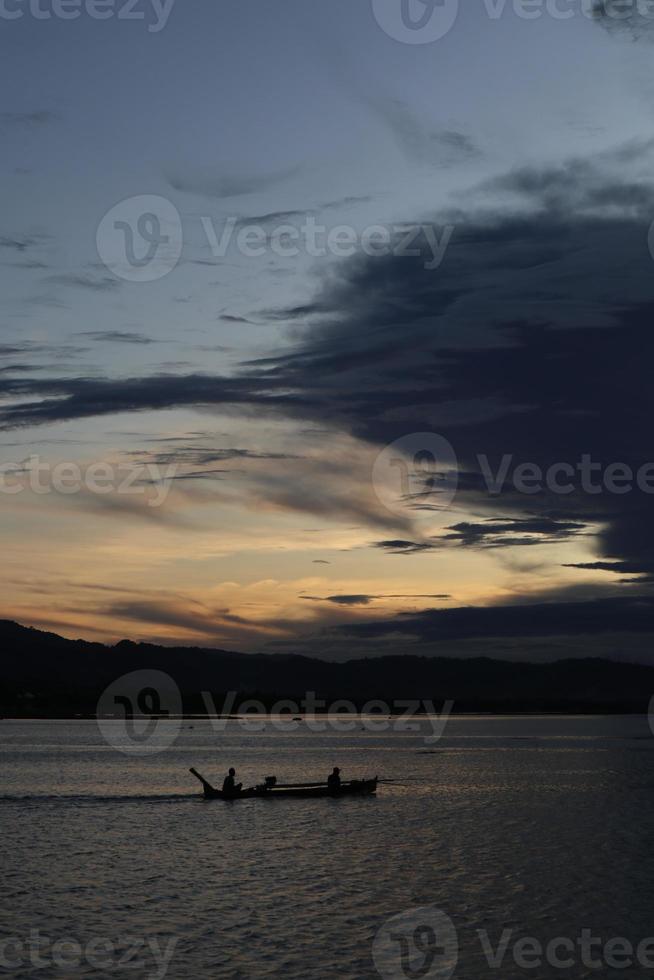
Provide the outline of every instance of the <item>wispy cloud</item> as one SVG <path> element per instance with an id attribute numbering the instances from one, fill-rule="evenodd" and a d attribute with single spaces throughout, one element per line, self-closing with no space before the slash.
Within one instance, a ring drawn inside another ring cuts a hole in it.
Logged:
<path id="1" fill-rule="evenodd" d="M 117 290 L 121 284 L 117 279 L 107 276 L 97 276 L 80 273 L 78 274 L 59 274 L 50 276 L 44 281 L 57 285 L 68 287 L 86 289 L 98 292 L 107 292 Z"/>
<path id="2" fill-rule="evenodd" d="M 654 41 L 654 18 L 650 7 L 646 3 L 641 7 L 640 3 L 625 3 L 620 0 L 594 0 L 593 7 L 593 14 L 595 21 L 611 35 L 622 36 L 632 41 L 645 40 Z"/>
<path id="3" fill-rule="evenodd" d="M 448 594 L 361 594 L 349 595 L 333 595 L 324 597 L 320 597 L 307 595 L 300 595 L 301 599 L 318 602 L 327 602 L 344 606 L 366 606 L 376 601 L 385 600 L 407 600 L 420 599 L 445 600 L 452 597 Z"/>
<path id="4" fill-rule="evenodd" d="M 11 235 L 6 235 L 0 236 L 0 248 L 23 253 L 30 249 L 37 248 L 45 244 L 49 240 L 49 236 L 43 233 L 27 233 L 29 234 Z"/>
<path id="5" fill-rule="evenodd" d="M 50 123 L 59 119 L 58 114 L 48 110 L 34 110 L 36 111 L 18 112 L 0 112 L 0 125 L 8 126 L 31 127 L 38 126 Z"/>
<path id="6" fill-rule="evenodd" d="M 360 196 L 350 195 L 326 202 L 319 205 L 319 209 L 324 210 L 334 210 L 354 206 L 358 204 L 362 204 L 369 203 L 374 200 L 373 195 L 362 195 Z"/>
<path id="7" fill-rule="evenodd" d="M 362 95 L 362 99 L 389 131 L 404 154 L 413 162 L 441 167 L 449 167 L 461 164 L 481 155 L 481 151 L 467 135 L 458 130 L 430 125 L 418 117 L 405 103 L 400 100 L 378 95 Z"/>
<path id="8" fill-rule="evenodd" d="M 253 321 L 250 320 L 240 315 L 232 314 L 220 314 L 219 319 L 224 322 L 242 324 L 246 324 L 253 325 Z"/>
<path id="9" fill-rule="evenodd" d="M 278 171 L 254 174 L 240 173 L 222 173 L 211 171 L 193 171 L 189 169 L 169 172 L 166 176 L 171 187 L 176 190 L 221 199 L 251 194 L 277 185 L 291 178 L 301 171 L 302 167 L 298 165 Z"/>
<path id="10" fill-rule="evenodd" d="M 105 331 L 85 331 L 77 333 L 80 336 L 86 336 L 98 342 L 115 343 L 123 343 L 139 345 L 147 345 L 155 343 L 153 339 L 139 333 L 113 330 Z"/>
<path id="11" fill-rule="evenodd" d="M 579 535 L 586 530 L 586 524 L 570 521 L 559 521 L 546 518 L 506 518 L 502 520 L 490 519 L 480 522 L 462 522 L 447 528 L 448 533 L 443 535 L 443 540 L 457 542 L 463 545 L 486 548 L 550 544 Z"/>

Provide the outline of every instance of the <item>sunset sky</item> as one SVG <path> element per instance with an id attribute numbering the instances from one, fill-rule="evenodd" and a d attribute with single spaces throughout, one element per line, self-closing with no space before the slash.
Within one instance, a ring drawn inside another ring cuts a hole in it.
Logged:
<path id="1" fill-rule="evenodd" d="M 1 617 L 67 635 L 113 642 L 123 637 L 266 652 L 299 652 L 339 659 L 387 652 L 539 658 L 601 654 L 654 663 L 654 496 L 639 486 L 593 492 L 576 478 L 571 492 L 523 491 L 508 478 L 500 494 L 489 494 L 478 461 L 547 467 L 593 459 L 598 480 L 613 463 L 639 469 L 654 459 L 652 387 L 654 263 L 647 241 L 654 215 L 654 20 L 587 17 L 587 3 L 558 3 L 573 16 L 524 18 L 513 6 L 464 1 L 449 32 L 430 43 L 405 43 L 380 26 L 392 0 L 176 2 L 161 26 L 150 3 L 139 0 L 144 19 L 36 18 L 0 19 L 1 85 L 0 339 Z M 169 237 L 151 266 L 117 266 L 111 258 L 132 227 L 139 256 L 148 249 L 136 234 L 144 212 L 162 217 L 156 233 Z M 82 472 L 102 461 L 113 475 L 108 492 L 64 492 L 51 482 L 57 463 L 73 464 Z M 351 236 L 356 254 L 306 254 L 307 221 Z M 260 256 L 238 249 L 236 235 L 250 224 L 264 229 Z M 297 230 L 298 255 L 273 246 L 280 225 Z M 413 255 L 400 254 L 400 227 L 419 227 Z M 416 456 L 433 450 L 441 494 Z M 360 245 L 387 231 L 386 255 Z M 227 250 L 216 247 L 226 226 L 234 231 Z M 445 247 L 434 267 L 433 239 Z M 399 486 L 405 456 L 409 483 Z"/>

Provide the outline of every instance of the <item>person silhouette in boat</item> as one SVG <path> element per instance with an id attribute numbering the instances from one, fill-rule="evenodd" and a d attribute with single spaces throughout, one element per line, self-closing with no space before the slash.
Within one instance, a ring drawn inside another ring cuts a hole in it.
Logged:
<path id="1" fill-rule="evenodd" d="M 240 783 L 236 784 L 235 781 L 236 771 L 233 767 L 229 769 L 229 772 L 223 782 L 222 791 L 224 795 L 229 797 L 236 796 L 241 792 L 242 784 Z"/>
<path id="2" fill-rule="evenodd" d="M 336 793 L 340 792 L 341 786 L 340 770 L 338 767 L 334 767 L 333 771 L 329 776 L 327 782 L 328 787 L 331 792 Z"/>

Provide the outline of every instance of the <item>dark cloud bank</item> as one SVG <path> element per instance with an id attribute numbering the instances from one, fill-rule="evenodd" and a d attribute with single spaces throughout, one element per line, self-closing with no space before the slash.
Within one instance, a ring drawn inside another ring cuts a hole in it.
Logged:
<path id="1" fill-rule="evenodd" d="M 314 299 L 300 309 L 272 311 L 271 317 L 307 324 L 300 343 L 277 356 L 246 365 L 237 377 L 155 376 L 122 380 L 0 377 L 1 391 L 22 401 L 5 405 L 0 416 L 1 428 L 10 429 L 99 415 L 186 406 L 269 413 L 321 423 L 381 446 L 412 432 L 436 431 L 451 442 L 461 467 L 457 502 L 479 514 L 478 520 L 455 521 L 439 540 L 404 536 L 377 542 L 392 562 L 404 555 L 443 547 L 484 548 L 551 542 L 587 534 L 589 558 L 578 567 L 604 572 L 611 603 L 591 595 L 580 602 L 574 591 L 558 593 L 551 602 L 473 610 L 444 610 L 396 617 L 394 628 L 433 648 L 456 627 L 459 636 L 576 636 L 575 649 L 590 651 L 598 633 L 654 632 L 650 594 L 654 571 L 654 497 L 636 486 L 627 492 L 589 491 L 576 478 L 571 492 L 517 493 L 510 478 L 516 465 L 532 462 L 544 470 L 560 462 L 575 465 L 586 455 L 603 468 L 621 462 L 635 471 L 654 460 L 651 366 L 654 356 L 654 265 L 647 240 L 654 213 L 654 186 L 639 176 L 651 164 L 651 144 L 631 143 L 592 161 L 578 159 L 562 166 L 523 168 L 472 190 L 465 209 L 417 220 L 456 228 L 441 267 L 427 272 L 423 256 L 358 257 L 332 269 Z M 509 477 L 501 493 L 489 495 L 478 460 L 482 455 L 496 472 L 504 456 L 510 456 Z M 343 627 L 370 642 L 392 631 L 393 622 Z"/>

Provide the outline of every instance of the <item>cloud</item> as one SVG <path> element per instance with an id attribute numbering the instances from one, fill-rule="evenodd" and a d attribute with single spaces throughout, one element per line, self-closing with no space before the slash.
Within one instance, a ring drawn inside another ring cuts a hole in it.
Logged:
<path id="1" fill-rule="evenodd" d="M 414 637 L 416 642 L 431 645 L 447 641 L 476 638 L 501 638 L 593 635 L 605 633 L 653 633 L 654 596 L 640 595 L 627 597 L 608 597 L 576 602 L 529 603 L 508 606 L 462 607 L 399 614 L 388 620 L 350 623 L 334 627 L 334 632 L 351 635 L 369 640 L 397 634 Z"/>
<path id="2" fill-rule="evenodd" d="M 654 40 L 654 18 L 651 9 L 648 5 L 634 2 L 625 4 L 623 0 L 594 0 L 593 7 L 593 16 L 596 22 L 610 34 L 624 36 L 635 41 L 642 39 Z"/>
<path id="3" fill-rule="evenodd" d="M 264 509 L 307 514 L 334 522 L 353 522 L 355 527 L 368 527 L 392 532 L 405 531 L 410 525 L 410 519 L 390 514 L 378 501 L 371 486 L 369 461 L 362 459 L 358 461 L 346 452 L 340 454 L 337 447 L 326 447 L 323 455 L 296 461 L 292 467 L 287 464 L 274 467 L 259 468 L 249 472 L 244 487 L 239 489 L 238 499 L 241 504 L 260 511 Z"/>
<path id="4" fill-rule="evenodd" d="M 29 249 L 38 248 L 44 244 L 49 240 L 49 236 L 43 233 L 29 233 L 31 234 L 11 235 L 6 235 L 0 236 L 0 248 L 2 248 L 22 253 L 26 252 Z"/>
<path id="5" fill-rule="evenodd" d="M 52 345 L 40 344 L 29 341 L 18 341 L 10 343 L 0 344 L 0 358 L 10 358 L 18 356 L 22 357 L 27 355 L 43 357 L 52 360 L 65 360 L 74 358 L 87 352 L 87 348 L 70 345 Z M 29 370 L 39 371 L 43 368 L 37 363 L 19 365 L 22 371 Z M 6 366 L 5 371 L 19 370 L 19 366 L 15 364 Z M 9 389 L 12 382 L 8 382 Z"/>
<path id="6" fill-rule="evenodd" d="M 321 421 L 346 426 L 355 437 L 382 445 L 413 432 L 435 431 L 449 438 L 461 463 L 458 503 L 496 512 L 499 523 L 484 529 L 474 522 L 452 526 L 453 541 L 489 545 L 566 540 L 593 525 L 597 547 L 607 559 L 633 561 L 647 573 L 654 544 L 654 519 L 651 496 L 637 490 L 627 495 L 582 492 L 578 484 L 571 494 L 520 494 L 509 486 L 493 499 L 482 481 L 477 457 L 483 453 L 495 472 L 507 452 L 515 465 L 531 462 L 545 469 L 560 462 L 576 465 L 584 454 L 607 463 L 627 462 L 635 471 L 652 460 L 645 423 L 654 408 L 647 366 L 654 349 L 649 323 L 654 307 L 651 297 L 652 258 L 646 246 L 646 231 L 654 211 L 654 188 L 645 182 L 625 190 L 615 172 L 626 160 L 644 165 L 652 155 L 649 142 L 627 144 L 576 171 L 573 165 L 517 171 L 481 188 L 494 206 L 458 215 L 460 223 L 438 274 L 429 276 L 419 260 L 357 258 L 334 271 L 303 312 L 308 322 L 317 311 L 322 320 L 312 322 L 310 335 L 287 356 L 268 361 L 271 378 L 285 378 L 290 388 L 321 393 Z M 378 547 L 399 554 L 432 549 L 437 543 L 409 537 L 378 542 Z M 519 193 L 524 204 L 504 209 L 494 196 L 499 189 Z"/>
<path id="7" fill-rule="evenodd" d="M 270 321 L 287 321 L 295 319 L 305 319 L 310 316 L 331 312 L 331 306 L 318 302 L 314 302 L 282 309 L 266 309 L 258 311 L 258 315 Z M 255 364 L 273 363 L 279 360 L 278 356 L 269 359 L 256 361 Z"/>
<path id="8" fill-rule="evenodd" d="M 171 446 L 165 451 L 151 451 L 146 454 L 139 452 L 131 454 L 140 461 L 152 463 L 158 466 L 167 466 L 174 462 L 180 466 L 191 465 L 195 467 L 203 467 L 210 466 L 216 463 L 231 462 L 287 461 L 302 459 L 300 455 L 278 452 L 262 452 L 250 449 L 238 447 L 230 447 L 222 448 L 204 445 L 196 441 L 186 442 L 183 438 L 166 440 Z"/>
<path id="9" fill-rule="evenodd" d="M 76 513 L 83 512 L 92 514 L 101 519 L 115 519 L 124 525 L 126 521 L 133 520 L 141 526 L 145 523 L 167 528 L 180 529 L 188 532 L 195 529 L 207 531 L 195 525 L 176 509 L 172 500 L 168 499 L 165 506 L 151 506 L 151 496 L 145 494 L 123 494 L 117 489 L 109 494 L 100 494 L 85 490 L 63 500 L 63 506 L 73 507 Z M 139 481 L 144 486 L 148 481 L 144 479 Z"/>
<path id="10" fill-rule="evenodd" d="M 596 571 L 604 571 L 616 574 L 629 575 L 637 575 L 643 581 L 643 572 L 645 568 L 642 560 L 637 562 L 619 561 L 608 562 L 602 561 L 571 563 L 564 564 L 562 567 Z M 650 578 L 654 579 L 654 558 L 648 570 Z"/>
<path id="11" fill-rule="evenodd" d="M 546 518 L 509 518 L 500 521 L 492 519 L 488 519 L 482 522 L 462 522 L 448 528 L 449 533 L 443 535 L 443 540 L 459 542 L 463 545 L 490 548 L 499 547 L 549 544 L 576 536 L 587 528 L 584 523 L 568 521 L 558 521 Z"/>
<path id="12" fill-rule="evenodd" d="M 376 594 L 371 595 L 365 594 L 353 595 L 335 595 L 324 597 L 301 595 L 301 599 L 319 602 L 329 602 L 337 605 L 348 606 L 366 606 L 378 600 L 391 599 L 439 599 L 444 600 L 452 597 L 446 594 Z"/>
<path id="13" fill-rule="evenodd" d="M 253 321 L 239 315 L 229 314 L 220 314 L 219 319 L 224 322 L 232 323 L 253 325 Z"/>
<path id="14" fill-rule="evenodd" d="M 649 138 L 630 141 L 613 150 L 607 151 L 592 160 L 577 157 L 556 165 L 520 167 L 500 176 L 486 180 L 479 185 L 478 191 L 485 195 L 496 192 L 513 195 L 533 208 L 546 209 L 549 215 L 558 214 L 564 219 L 572 211 L 578 221 L 582 215 L 602 217 L 612 215 L 622 218 L 641 215 L 652 205 L 652 184 L 647 180 L 643 180 L 641 169 L 643 162 L 650 166 L 653 159 L 654 140 Z"/>
<path id="15" fill-rule="evenodd" d="M 16 344 L 0 344 L 0 357 L 12 357 L 17 355 L 21 355 L 25 353 L 31 352 L 35 349 L 33 344 L 27 343 L 18 343 Z"/>
<path id="16" fill-rule="evenodd" d="M 205 375 L 156 375 L 124 379 L 60 378 L 22 381 L 18 379 L 4 380 L 2 391 L 5 395 L 24 397 L 34 396 L 33 400 L 14 405 L 4 406 L 0 413 L 0 430 L 96 416 L 188 406 L 241 404 L 243 407 L 266 403 L 272 410 L 276 400 L 274 396 L 268 397 L 258 392 L 256 386 L 242 379 L 213 377 Z M 279 396 L 280 405 L 288 400 L 288 396 Z"/>
<path id="17" fill-rule="evenodd" d="M 444 128 L 431 128 L 419 118 L 405 103 L 400 100 L 377 95 L 366 95 L 361 98 L 393 136 L 396 142 L 407 158 L 416 163 L 444 167 L 456 166 L 480 156 L 480 151 L 468 136 L 456 130 Z"/>
<path id="18" fill-rule="evenodd" d="M 34 244 L 33 240 L 26 238 L 14 238 L 3 236 L 0 239 L 0 247 L 2 248 L 11 249 L 20 252 L 24 252 L 30 245 Z"/>
<path id="19" fill-rule="evenodd" d="M 112 602 L 102 609 L 102 614 L 115 620 L 124 620 L 148 626 L 154 626 L 164 629 L 172 627 L 179 631 L 179 635 L 189 634 L 197 639 L 207 640 L 220 645 L 238 643 L 246 644 L 256 637 L 261 638 L 261 628 L 254 623 L 249 623 L 240 617 L 230 615 L 228 610 L 213 610 L 202 603 L 190 601 L 187 597 L 170 596 L 126 598 Z M 171 638 L 164 631 L 163 635 L 169 643 Z"/>
<path id="20" fill-rule="evenodd" d="M 396 518 L 376 502 L 363 462 L 349 460 L 330 474 L 325 461 L 249 474 L 247 504 L 299 511 L 387 529 L 377 548 L 400 556 L 455 544 L 498 549 L 519 544 L 565 542 L 592 531 L 597 561 L 626 562 L 649 575 L 654 551 L 653 496 L 638 489 L 626 494 L 585 492 L 577 480 L 570 493 L 519 493 L 509 479 L 496 495 L 489 494 L 480 469 L 480 454 L 495 473 L 508 454 L 511 467 L 528 462 L 544 470 L 561 462 L 575 466 L 584 454 L 606 465 L 625 462 L 636 471 L 653 460 L 647 422 L 654 412 L 649 365 L 654 357 L 652 280 L 654 267 L 646 233 L 654 213 L 654 187 L 644 179 L 625 185 L 620 171 L 649 169 L 652 141 L 625 144 L 592 160 L 517 170 L 475 188 L 467 209 L 422 217 L 426 222 L 456 220 L 456 232 L 439 269 L 427 272 L 423 256 L 359 256 L 330 268 L 313 298 L 274 315 L 295 322 L 295 344 L 273 357 L 246 364 L 230 378 L 200 374 L 135 377 L 130 379 L 56 378 L 27 379 L 3 376 L 0 390 L 10 401 L 1 406 L 0 425 L 5 429 L 125 412 L 191 407 L 252 417 L 256 411 L 341 434 L 363 446 L 382 447 L 410 433 L 435 432 L 450 440 L 460 464 L 457 508 L 473 514 L 440 534 L 417 532 L 412 515 Z"/>
<path id="21" fill-rule="evenodd" d="M 26 259 L 12 262 L 2 263 L 13 268 L 27 269 L 32 270 L 44 270 L 48 268 L 48 264 L 40 260 L 32 259 Z"/>
<path id="22" fill-rule="evenodd" d="M 431 550 L 439 546 L 436 542 L 418 542 L 410 540 L 396 539 L 388 539 L 373 543 L 374 547 L 392 554 L 399 555 L 410 555 Z"/>
<path id="23" fill-rule="evenodd" d="M 211 489 L 211 500 L 216 505 L 243 508 L 259 513 L 264 511 L 308 515 L 321 518 L 328 522 L 352 522 L 357 527 L 397 532 L 407 530 L 407 519 L 390 514 L 378 501 L 370 481 L 371 460 L 356 446 L 338 436 L 323 440 L 320 446 L 310 445 L 287 429 L 284 440 L 288 445 L 305 448 L 307 453 L 209 445 L 203 440 L 164 440 L 167 446 L 129 453 L 128 458 L 134 465 L 151 465 L 163 468 L 175 465 L 177 471 L 172 481 L 177 483 L 210 480 L 218 481 Z"/>
<path id="24" fill-rule="evenodd" d="M 27 127 L 31 127 L 38 126 L 50 123 L 59 119 L 58 115 L 48 110 L 38 110 L 26 112 L 0 112 L 0 125 L 8 126 Z"/>
<path id="25" fill-rule="evenodd" d="M 86 289 L 98 292 L 114 291 L 120 287 L 120 283 L 117 279 L 106 276 L 95 276 L 79 273 L 81 274 L 61 274 L 49 276 L 45 281 L 57 285 Z"/>
<path id="26" fill-rule="evenodd" d="M 87 336 L 98 342 L 119 343 L 124 343 L 140 345 L 148 345 L 156 342 L 152 339 L 140 333 L 111 330 L 105 331 L 85 331 L 78 334 L 80 336 Z"/>
<path id="27" fill-rule="evenodd" d="M 265 190 L 284 182 L 294 176 L 303 169 L 298 165 L 277 171 L 255 174 L 233 174 L 208 171 L 201 172 L 181 171 L 167 173 L 167 179 L 171 187 L 176 190 L 222 199 L 244 195 Z"/>
<path id="28" fill-rule="evenodd" d="M 238 219 L 236 227 L 240 228 L 255 225 L 277 225 L 286 224 L 296 219 L 304 219 L 313 212 L 305 210 L 289 210 L 285 211 L 279 211 L 250 216 L 244 216 Z"/>
<path id="29" fill-rule="evenodd" d="M 0 373 L 8 373 L 12 372 L 27 373 L 43 369 L 40 366 L 33 364 L 12 363 L 12 364 L 0 367 Z"/>
<path id="30" fill-rule="evenodd" d="M 375 199 L 370 195 L 356 196 L 350 195 L 320 204 L 319 209 L 324 210 L 340 209 L 340 208 L 353 206 L 359 204 L 369 203 Z"/>

